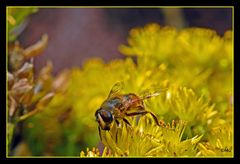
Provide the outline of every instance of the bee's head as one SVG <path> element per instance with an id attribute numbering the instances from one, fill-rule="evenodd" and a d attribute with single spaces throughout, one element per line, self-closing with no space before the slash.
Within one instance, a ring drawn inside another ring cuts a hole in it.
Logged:
<path id="1" fill-rule="evenodd" d="M 107 110 L 101 108 L 99 109 L 95 112 L 95 114 L 96 120 L 103 131 L 104 130 L 110 130 L 111 123 L 113 122 L 113 116 L 111 112 Z"/>

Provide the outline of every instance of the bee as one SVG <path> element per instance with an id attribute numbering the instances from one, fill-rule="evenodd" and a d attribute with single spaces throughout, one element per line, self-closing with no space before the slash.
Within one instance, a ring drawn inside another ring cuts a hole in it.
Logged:
<path id="1" fill-rule="evenodd" d="M 149 111 L 145 110 L 145 108 L 143 100 L 151 98 L 160 95 L 161 91 L 155 92 L 150 94 L 150 93 L 143 96 L 139 96 L 133 93 L 121 94 L 120 91 L 122 88 L 123 83 L 121 82 L 117 82 L 112 88 L 107 98 L 102 104 L 99 109 L 97 109 L 95 113 L 96 120 L 99 124 L 98 129 L 100 134 L 100 129 L 109 131 L 114 121 L 119 128 L 120 124 L 119 119 L 122 119 L 125 123 L 131 127 L 131 125 L 127 119 L 126 118 L 126 117 L 131 116 L 135 116 L 137 115 L 142 116 L 146 114 L 150 114 L 153 118 L 157 125 L 160 126 L 159 122 L 155 114 Z"/>

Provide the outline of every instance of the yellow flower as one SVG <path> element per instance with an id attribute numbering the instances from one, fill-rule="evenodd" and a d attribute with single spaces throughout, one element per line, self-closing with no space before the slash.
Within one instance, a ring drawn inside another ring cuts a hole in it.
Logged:
<path id="1" fill-rule="evenodd" d="M 152 118 L 146 115 L 141 117 L 134 117 L 133 119 L 129 118 L 129 122 L 130 122 L 132 126 L 126 125 L 122 120 L 119 128 L 115 123 L 109 131 L 100 131 L 102 139 L 103 144 L 113 152 L 119 156 L 123 156 L 134 157 L 132 156 L 141 157 L 154 157 L 185 156 L 194 156 L 197 154 L 196 145 L 200 140 L 202 136 L 196 136 L 190 139 L 182 140 L 182 136 L 187 122 L 182 121 L 176 122 L 172 121 L 172 125 L 163 123 L 160 127 L 156 125 Z"/>
<path id="2" fill-rule="evenodd" d="M 232 129 L 228 127 L 232 124 L 232 103 L 229 99 L 233 98 L 232 83 L 232 32 L 228 30 L 223 37 L 218 36 L 215 31 L 209 29 L 195 28 L 184 29 L 179 31 L 171 27 L 163 27 L 157 24 L 151 24 L 144 27 L 131 30 L 128 44 L 120 47 L 121 52 L 129 56 L 123 59 L 118 59 L 105 63 L 101 58 L 90 59 L 84 63 L 83 68 L 72 68 L 61 72 L 57 78 L 52 77 L 51 70 L 53 66 L 49 64 L 42 71 L 37 89 L 43 88 L 43 94 L 52 89 L 56 94 L 49 104 L 45 106 L 45 110 L 35 115 L 24 123 L 24 136 L 33 155 L 45 154 L 60 155 L 70 154 L 78 156 L 80 151 L 90 147 L 95 147 L 80 153 L 81 157 L 122 157 L 165 157 L 212 156 L 229 156 L 232 152 L 232 140 L 227 137 L 233 135 Z M 97 123 L 94 116 L 95 112 L 107 98 L 111 88 L 117 81 L 124 81 L 124 87 L 121 93 L 134 93 L 140 96 L 148 92 L 153 92 L 164 89 L 158 96 L 144 101 L 146 109 L 156 114 L 159 119 L 164 120 L 167 124 L 163 122 L 161 127 L 157 126 L 149 114 L 139 117 L 127 117 L 132 126 L 130 127 L 120 120 L 121 126 L 113 125 L 110 131 L 101 131 L 102 141 L 105 146 L 104 151 L 100 152 L 96 147 L 99 142 Z M 9 85 L 14 86 L 14 81 L 9 73 Z M 14 110 L 14 100 L 10 107 Z M 171 120 L 182 120 L 174 122 L 170 125 Z M 136 60 L 130 58 L 136 55 Z M 19 68 L 17 63 L 16 68 Z"/>
<path id="3" fill-rule="evenodd" d="M 233 157 L 234 150 L 233 143 L 233 137 L 232 124 L 223 120 L 216 120 L 217 124 L 215 123 L 213 127 L 210 128 L 210 132 L 207 135 L 207 139 L 206 141 L 199 144 L 198 147 L 199 151 L 198 155 L 201 156 L 210 156 Z"/>

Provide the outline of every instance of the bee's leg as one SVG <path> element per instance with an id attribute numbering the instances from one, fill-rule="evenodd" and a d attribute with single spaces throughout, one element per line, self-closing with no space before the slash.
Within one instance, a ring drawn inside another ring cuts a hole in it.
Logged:
<path id="1" fill-rule="evenodd" d="M 101 131 L 99 126 L 98 125 L 98 130 L 100 138 L 101 142 L 102 140 Z"/>
<path id="2" fill-rule="evenodd" d="M 120 118 L 130 127 L 131 127 L 131 125 L 127 119 L 123 117 L 117 117 Z M 121 125 L 117 119 L 115 119 L 117 126 L 120 127 Z"/>
<path id="3" fill-rule="evenodd" d="M 116 131 L 116 135 L 115 140 L 117 144 L 118 141 L 118 128 L 120 128 L 121 124 L 120 123 L 116 118 L 115 120 L 117 127 Z"/>
<path id="4" fill-rule="evenodd" d="M 120 126 L 120 124 L 118 120 L 116 118 L 115 121 L 117 125 L 116 133 L 115 136 L 115 140 L 117 144 L 118 141 L 118 129 Z"/>
<path id="5" fill-rule="evenodd" d="M 160 126 L 160 124 L 157 117 L 156 116 L 156 115 L 149 111 L 147 111 L 150 115 L 151 113 L 151 115 L 154 119 L 157 125 Z"/>
<path id="6" fill-rule="evenodd" d="M 144 115 L 148 113 L 152 115 L 151 116 L 155 119 L 154 120 L 158 126 L 160 126 L 159 122 L 156 116 L 156 115 L 149 111 L 137 111 L 139 112 L 126 113 L 127 116 L 131 116 L 140 115 Z"/>
<path id="7" fill-rule="evenodd" d="M 117 119 L 115 119 L 115 121 L 117 125 L 118 129 L 121 125 Z"/>
<path id="8" fill-rule="evenodd" d="M 128 125 L 130 129 L 131 137 L 133 137 L 133 129 L 131 125 L 127 119 L 123 118 L 123 121 Z"/>
<path id="9" fill-rule="evenodd" d="M 123 121 L 128 125 L 131 127 L 131 125 L 127 119 L 123 118 Z"/>

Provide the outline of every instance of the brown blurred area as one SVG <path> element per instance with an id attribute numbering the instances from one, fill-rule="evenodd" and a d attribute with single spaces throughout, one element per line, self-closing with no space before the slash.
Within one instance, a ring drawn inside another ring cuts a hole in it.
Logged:
<path id="1" fill-rule="evenodd" d="M 179 28 L 196 26 L 215 29 L 219 35 L 223 35 L 225 30 L 230 30 L 232 27 L 232 8 L 212 9 L 193 8 L 183 9 L 153 9 L 139 8 L 131 9 L 129 8 L 123 9 L 84 8 L 42 8 L 36 13 L 31 16 L 27 27 L 21 34 L 18 39 L 23 46 L 26 47 L 38 41 L 43 34 L 47 33 L 49 37 L 48 47 L 43 54 L 35 58 L 35 66 L 37 71 L 45 65 L 48 60 L 52 61 L 53 65 L 53 74 L 57 73 L 65 68 L 70 68 L 74 66 L 80 67 L 84 62 L 87 59 L 94 57 L 99 57 L 107 62 L 116 58 L 121 58 L 125 57 L 118 52 L 118 46 L 123 43 L 126 43 L 129 30 L 134 27 L 139 26 L 143 26 L 148 23 L 155 22 L 161 25 L 171 25 Z"/>
<path id="2" fill-rule="evenodd" d="M 27 27 L 21 35 L 19 39 L 23 46 L 27 46 L 32 44 L 39 40 L 44 33 L 47 33 L 49 38 L 48 45 L 47 49 L 45 50 L 43 54 L 35 58 L 35 65 L 37 70 L 38 70 L 45 65 L 47 60 L 51 60 L 53 64 L 54 73 L 55 73 L 67 67 L 77 66 L 81 66 L 84 60 L 88 58 L 95 57 L 101 57 L 105 60 L 110 60 L 117 57 L 121 57 L 117 49 L 117 45 L 121 43 L 121 36 L 119 36 L 117 32 L 112 32 L 108 30 L 105 22 L 102 9 L 40 9 L 37 14 L 32 15 L 31 19 Z"/>

